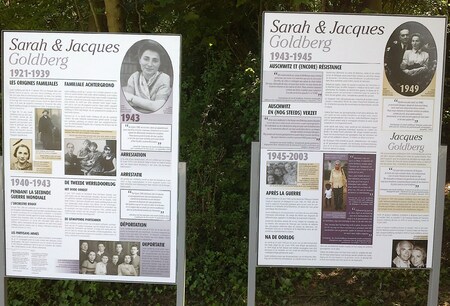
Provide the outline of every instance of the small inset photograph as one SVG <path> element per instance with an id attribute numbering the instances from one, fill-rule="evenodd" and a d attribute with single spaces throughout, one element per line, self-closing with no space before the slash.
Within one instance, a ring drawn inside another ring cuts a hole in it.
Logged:
<path id="1" fill-rule="evenodd" d="M 31 152 L 32 144 L 32 139 L 10 139 L 10 159 L 11 163 L 10 166 L 10 170 L 29 171 L 33 170 L 32 159 L 32 150 Z"/>
<path id="2" fill-rule="evenodd" d="M 428 241 L 426 240 L 393 240 L 392 247 L 392 258 L 391 267 L 396 268 L 426 268 L 427 253 L 426 253 Z"/>
<path id="3" fill-rule="evenodd" d="M 297 162 L 267 162 L 266 167 L 266 184 L 271 185 L 278 185 L 297 186 L 297 180 L 298 176 L 297 171 Z"/>
<path id="4" fill-rule="evenodd" d="M 64 156 L 65 172 L 66 175 L 88 175 L 111 176 L 116 176 L 116 140 L 113 140 L 65 139 L 64 144 L 64 148 L 65 152 Z"/>
<path id="5" fill-rule="evenodd" d="M 61 109 L 51 109 L 35 108 L 35 123 L 36 121 L 35 131 L 36 135 L 35 136 L 35 150 L 61 150 Z"/>
<path id="6" fill-rule="evenodd" d="M 347 196 L 348 160 L 348 155 L 341 155 L 339 159 L 334 156 L 330 156 L 324 155 L 323 183 L 322 188 L 323 188 L 322 201 L 322 207 L 324 211 L 346 211 L 348 194 Z"/>
<path id="7" fill-rule="evenodd" d="M 385 51 L 384 60 L 385 72 L 388 82 L 397 93 L 404 96 L 414 96 L 423 92 L 429 85 L 435 73 L 437 65 L 437 53 L 435 41 L 430 31 L 423 25 L 417 22 L 412 21 L 404 23 L 395 29 L 388 40 Z"/>
<path id="8" fill-rule="evenodd" d="M 140 276 L 140 242 L 120 241 L 108 241 L 86 240 L 79 240 L 79 258 L 80 274 L 105 275 L 132 276 Z"/>
<path id="9" fill-rule="evenodd" d="M 121 84 L 123 93 L 127 102 L 132 108 L 141 113 L 151 113 L 159 110 L 165 105 L 172 91 L 173 79 L 173 69 L 171 60 L 166 50 L 156 41 L 147 39 L 136 42 L 126 53 L 122 63 L 121 72 Z"/>

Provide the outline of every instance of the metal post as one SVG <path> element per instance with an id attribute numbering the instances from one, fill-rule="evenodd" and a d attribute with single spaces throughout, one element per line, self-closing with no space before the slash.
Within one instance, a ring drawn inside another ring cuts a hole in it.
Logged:
<path id="1" fill-rule="evenodd" d="M 3 177 L 4 173 L 3 168 L 3 158 L 4 157 L 0 156 L 0 168 L 1 172 L 0 179 L 0 187 L 2 192 L 0 198 L 1 207 L 0 208 L 0 228 L 3 232 L 0 236 L 0 295 L 0 305 L 7 305 L 7 291 L 6 284 L 7 286 L 6 275 L 6 255 L 5 234 L 6 236 L 5 227 L 5 217 L 4 213 L 5 209 L 4 204 L 4 186 Z"/>
<path id="2" fill-rule="evenodd" d="M 437 190 L 436 195 L 434 236 L 433 245 L 432 267 L 429 280 L 428 301 L 428 306 L 434 306 L 438 305 L 439 283 L 440 274 L 442 241 L 443 237 L 443 229 L 444 207 L 445 203 L 444 198 L 444 193 L 446 172 L 447 150 L 447 146 L 441 146 L 439 150 L 438 165 Z"/>
<path id="3" fill-rule="evenodd" d="M 186 162 L 180 162 L 179 165 L 178 190 L 178 222 L 177 245 L 177 268 L 176 281 L 177 291 L 176 306 L 185 306 L 185 262 L 186 254 L 185 247 L 186 225 Z"/>
<path id="4" fill-rule="evenodd" d="M 255 305 L 256 291 L 256 277 L 257 255 L 257 243 L 258 239 L 257 235 L 258 221 L 259 188 L 260 175 L 259 171 L 260 155 L 260 142 L 253 142 L 252 145 L 251 162 L 250 195 L 249 227 L 249 240 L 248 263 L 248 284 L 247 305 L 253 306 Z"/>

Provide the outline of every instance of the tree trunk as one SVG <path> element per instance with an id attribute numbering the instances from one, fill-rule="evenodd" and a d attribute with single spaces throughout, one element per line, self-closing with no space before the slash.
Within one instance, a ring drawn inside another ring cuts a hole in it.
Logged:
<path id="1" fill-rule="evenodd" d="M 327 6 L 327 0 L 321 0 L 321 11 L 323 12 L 327 12 L 328 7 Z"/>
<path id="2" fill-rule="evenodd" d="M 105 8 L 108 30 L 110 32 L 123 32 L 125 31 L 125 27 L 122 7 L 121 2 L 121 0 L 105 0 Z"/>
<path id="3" fill-rule="evenodd" d="M 364 3 L 364 7 L 371 12 L 380 13 L 382 12 L 382 0 L 365 0 Z"/>
<path id="4" fill-rule="evenodd" d="M 107 31 L 105 15 L 104 12 L 105 12 L 105 8 L 103 0 L 89 0 L 89 5 L 91 12 L 90 19 L 89 17 L 88 31 L 93 32 L 105 32 Z"/>

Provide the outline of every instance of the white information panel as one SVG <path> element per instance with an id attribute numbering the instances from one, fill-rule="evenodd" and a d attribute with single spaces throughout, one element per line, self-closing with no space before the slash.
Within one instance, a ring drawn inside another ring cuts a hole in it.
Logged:
<path id="1" fill-rule="evenodd" d="M 181 37 L 176 35 L 141 35 L 82 33 L 15 32 L 7 31 L 2 33 L 3 101 L 4 131 L 6 270 L 8 276 L 140 282 L 175 283 L 176 263 L 178 153 L 180 66 Z"/>
<path id="2" fill-rule="evenodd" d="M 264 13 L 264 22 L 261 118 L 260 195 L 258 241 L 258 266 L 374 267 L 431 268 L 438 156 L 440 140 L 442 93 L 446 18 L 437 17 L 282 13 Z"/>

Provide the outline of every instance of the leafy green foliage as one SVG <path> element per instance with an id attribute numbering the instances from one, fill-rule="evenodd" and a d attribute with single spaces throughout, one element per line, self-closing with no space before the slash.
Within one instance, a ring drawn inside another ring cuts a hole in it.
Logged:
<path id="1" fill-rule="evenodd" d="M 198 80 L 188 80 L 194 84 L 183 84 L 193 89 L 183 102 L 181 114 L 181 125 L 184 132 L 181 138 L 181 152 L 182 160 L 188 160 L 188 201 L 187 216 L 188 220 L 187 257 L 187 275 L 196 276 L 187 278 L 188 300 L 198 303 L 204 302 L 209 305 L 217 300 L 217 296 L 228 304 L 245 298 L 246 277 L 246 264 L 248 221 L 249 166 L 250 140 L 255 138 L 258 126 L 259 84 L 257 71 L 258 66 L 251 56 L 241 65 L 236 65 L 230 53 L 226 51 L 216 51 L 210 48 L 206 51 L 207 55 L 204 72 Z M 213 297 L 210 292 L 216 292 Z"/>
<path id="2" fill-rule="evenodd" d="M 146 305 L 169 305 L 174 304 L 175 298 L 175 288 L 171 286 L 160 286 L 140 284 L 130 284 L 95 282 L 85 282 L 69 280 L 63 280 L 59 281 L 38 279 L 8 279 L 8 304 L 16 306 L 23 305 L 96 305 L 102 304 L 113 305 L 124 305 L 124 303 Z M 145 301 L 149 304 L 141 304 L 140 301 Z"/>
<path id="3" fill-rule="evenodd" d="M 0 23 L 1 29 L 16 30 L 50 30 L 68 31 L 83 30 L 87 29 L 87 22 L 90 16 L 87 1 L 46 0 L 42 0 L 38 1 L 34 0 L 10 0 L 1 2 L 0 7 L 1 14 Z"/>
<path id="4" fill-rule="evenodd" d="M 180 160 L 187 162 L 187 223 L 186 300 L 188 305 L 246 305 L 247 293 L 248 229 L 251 142 L 258 140 L 259 116 L 261 13 L 265 11 L 280 11 L 295 10 L 318 11 L 325 4 L 327 11 L 358 12 L 363 11 L 368 1 L 352 0 L 321 1 L 317 0 L 296 0 L 266 1 L 246 0 L 228 1 L 160 0 L 156 1 L 138 0 L 122 0 L 127 31 L 151 33 L 182 33 L 182 70 L 180 128 Z M 428 271 L 396 270 L 315 269 L 257 268 L 257 305 L 422 305 L 426 304 Z M 8 279 L 8 304 L 16 305 L 175 305 L 175 286 L 32 279 Z M 87 1 L 44 0 L 0 1 L 0 24 L 3 29 L 63 30 L 85 30 L 89 27 L 91 12 Z M 439 0 L 402 0 L 398 1 L 382 1 L 384 13 L 447 14 L 445 1 Z M 446 206 L 441 275 L 441 302 L 450 301 L 450 202 Z M 447 65 L 442 136 L 442 143 L 450 143 L 450 112 L 449 87 L 450 65 Z"/>

